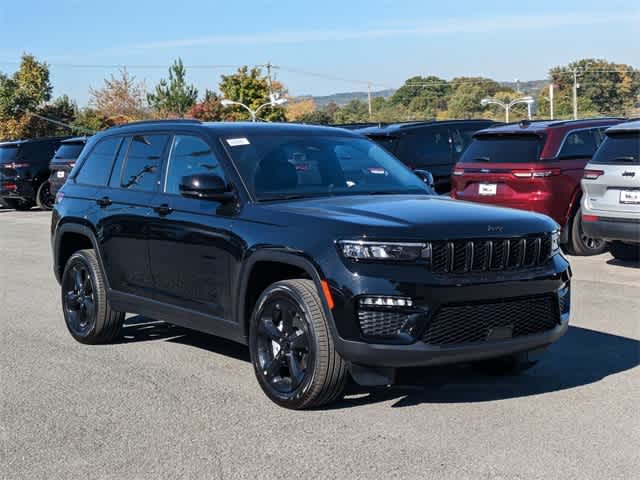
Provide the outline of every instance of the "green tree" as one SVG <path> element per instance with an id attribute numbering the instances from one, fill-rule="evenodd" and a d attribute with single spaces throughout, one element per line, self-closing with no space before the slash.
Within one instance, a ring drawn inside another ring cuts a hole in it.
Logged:
<path id="1" fill-rule="evenodd" d="M 312 124 L 327 125 L 333 123 L 333 119 L 331 115 L 327 111 L 323 110 L 317 110 L 305 113 L 299 116 L 296 121 L 302 123 Z"/>
<path id="2" fill-rule="evenodd" d="M 103 114 L 97 110 L 89 107 L 80 110 L 76 119 L 74 125 L 88 130 L 97 132 L 114 125 L 113 120 L 108 118 Z"/>
<path id="3" fill-rule="evenodd" d="M 147 99 L 150 105 L 158 115 L 165 118 L 171 116 L 184 117 L 188 110 L 195 105 L 198 96 L 198 92 L 195 86 L 187 84 L 186 79 L 186 70 L 181 59 L 179 57 L 169 69 L 169 80 L 161 79 L 154 92 L 147 95 Z"/>
<path id="4" fill-rule="evenodd" d="M 270 91 L 269 86 L 268 79 L 262 75 L 262 71 L 256 67 L 251 69 L 247 66 L 243 66 L 237 70 L 234 74 L 222 76 L 219 88 L 226 99 L 239 102 L 254 110 L 269 101 L 269 95 Z M 258 115 L 261 119 L 269 121 L 285 121 L 285 109 L 279 106 L 269 106 L 261 109 Z M 238 106 L 228 108 L 232 119 L 237 120 L 248 120 L 252 117 L 246 110 Z M 284 95 L 286 91 L 280 82 L 272 82 L 273 93 Z"/>
<path id="5" fill-rule="evenodd" d="M 436 76 L 417 76 L 409 78 L 405 81 L 404 85 L 397 90 L 390 99 L 391 105 L 402 105 L 416 116 L 424 118 L 431 118 L 436 116 L 439 111 L 446 110 L 448 99 L 451 93 L 451 85 L 445 80 Z"/>
<path id="6" fill-rule="evenodd" d="M 335 113 L 333 117 L 334 122 L 338 124 L 348 123 L 365 122 L 369 121 L 369 111 L 367 102 L 361 101 L 356 99 L 339 108 Z"/>
<path id="7" fill-rule="evenodd" d="M 480 102 L 484 97 L 492 97 L 498 92 L 503 89 L 498 83 L 490 79 L 479 77 L 458 77 L 451 81 L 452 92 L 448 103 L 447 114 L 448 118 L 458 118 L 463 119 L 485 117 L 487 112 Z"/>
<path id="8" fill-rule="evenodd" d="M 221 97 L 211 90 L 207 89 L 204 97 L 202 101 L 197 103 L 187 112 L 186 116 L 198 119 L 202 121 L 219 121 L 226 120 L 229 115 L 221 103 Z"/>
<path id="9" fill-rule="evenodd" d="M 78 112 L 77 104 L 66 95 L 57 98 L 53 101 L 38 108 L 36 112 L 41 118 L 34 116 L 30 119 L 25 135 L 29 137 L 59 136 L 73 134 L 78 134 L 83 132 L 55 123 L 58 122 L 68 125 L 75 125 Z M 45 120 L 45 118 L 52 120 L 52 121 Z"/>

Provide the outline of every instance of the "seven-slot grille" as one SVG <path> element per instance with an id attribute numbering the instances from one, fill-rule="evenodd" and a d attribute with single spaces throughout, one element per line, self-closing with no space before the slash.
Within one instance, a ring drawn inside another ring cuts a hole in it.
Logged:
<path id="1" fill-rule="evenodd" d="M 551 236 L 547 235 L 522 238 L 498 239 L 464 240 L 436 242 L 432 242 L 432 251 L 431 270 L 436 273 L 461 273 L 511 269 L 528 268 L 547 262 L 551 254 Z"/>
<path id="2" fill-rule="evenodd" d="M 552 295 L 518 298 L 489 302 L 462 304 L 451 304 L 442 306 L 435 314 L 422 338 L 425 343 L 442 346 L 467 344 L 490 341 L 492 333 L 498 329 L 508 332 L 507 338 L 518 337 L 544 332 L 554 328 L 559 322 L 558 300 Z"/>

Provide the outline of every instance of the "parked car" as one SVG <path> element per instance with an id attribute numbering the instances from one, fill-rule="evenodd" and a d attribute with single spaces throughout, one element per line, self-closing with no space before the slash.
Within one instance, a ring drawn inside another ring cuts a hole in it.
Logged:
<path id="1" fill-rule="evenodd" d="M 452 197 L 456 199 L 503 206 L 538 212 L 548 215 L 562 226 L 562 243 L 569 252 L 578 255 L 592 255 L 602 253 L 608 247 L 603 240 L 590 237 L 584 232 L 580 208 L 582 192 L 580 184 L 584 169 L 604 137 L 604 130 L 610 126 L 621 123 L 622 119 L 607 118 L 571 121 L 527 121 L 497 127 L 477 132 L 472 143 L 463 155 L 452 174 Z"/>
<path id="2" fill-rule="evenodd" d="M 454 166 L 470 143 L 474 132 L 499 124 L 490 120 L 454 120 L 450 121 L 427 121 L 387 124 L 361 129 L 357 131 L 382 145 L 410 168 L 425 170 L 431 172 L 434 178 L 436 191 L 441 194 L 449 192 L 451 188 L 450 177 Z"/>
<path id="3" fill-rule="evenodd" d="M 584 193 L 582 205 L 582 217 L 584 230 L 587 235 L 611 242 L 610 251 L 614 257 L 623 260 L 640 260 L 640 121 L 636 120 L 614 126 L 605 131 L 606 137 L 584 172 L 582 186 Z"/>
<path id="4" fill-rule="evenodd" d="M 75 165 L 76 161 L 83 149 L 87 141 L 87 137 L 76 137 L 62 141 L 59 147 L 56 151 L 49 165 L 50 174 L 48 182 L 49 184 L 49 193 L 48 202 L 43 208 L 51 209 L 56 195 L 58 191 L 64 183 L 69 173 Z"/>
<path id="5" fill-rule="evenodd" d="M 269 123 L 205 123 L 173 120 L 135 123 L 109 129 L 91 138 L 54 204 L 51 227 L 55 275 L 60 283 L 63 315 L 71 335 L 80 342 L 94 344 L 113 340 L 121 329 L 126 311 L 247 343 L 258 382 L 268 397 L 287 408 L 305 408 L 329 403 L 340 396 L 349 375 L 365 386 L 393 384 L 397 367 L 477 361 L 483 368 L 512 372 L 530 367 L 539 353 L 568 330 L 571 268 L 559 249 L 558 225 L 545 215 L 459 202 L 438 195 L 382 147 L 356 133 L 330 127 Z"/>
<path id="6" fill-rule="evenodd" d="M 63 139 L 69 137 L 60 137 L 58 138 L 49 138 L 13 141 L 0 143 L 0 198 L 7 207 L 19 210 L 29 210 L 36 204 L 39 198 L 45 198 L 48 194 L 48 185 L 47 181 L 49 174 L 49 162 L 51 158 Z"/>

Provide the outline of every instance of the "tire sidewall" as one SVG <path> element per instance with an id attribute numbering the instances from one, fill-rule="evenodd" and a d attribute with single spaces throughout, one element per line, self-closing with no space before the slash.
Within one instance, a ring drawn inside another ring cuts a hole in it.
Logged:
<path id="1" fill-rule="evenodd" d="M 583 243 L 582 238 L 582 209 L 578 208 L 573 218 L 571 229 L 571 241 L 570 250 L 574 255 L 585 256 L 590 256 L 602 254 L 606 251 L 608 246 L 604 240 L 602 246 L 597 249 L 592 249 Z"/>
<path id="2" fill-rule="evenodd" d="M 45 181 L 39 186 L 37 191 L 36 200 L 38 207 L 44 210 L 52 210 L 52 206 L 53 202 L 47 200 L 42 198 L 46 190 L 49 197 L 51 196 L 49 182 Z"/>
<path id="3" fill-rule="evenodd" d="M 291 408 L 296 408 L 304 402 L 306 396 L 313 387 L 314 382 L 319 366 L 319 350 L 320 346 L 315 328 L 311 319 L 311 312 L 300 294 L 294 289 L 284 283 L 275 283 L 266 289 L 259 298 L 252 314 L 250 323 L 249 342 L 250 355 L 256 376 L 263 390 L 272 401 L 284 407 Z M 257 327 L 261 311 L 266 302 L 276 297 L 285 297 L 295 302 L 303 313 L 309 337 L 309 344 L 312 351 L 313 368 L 310 375 L 306 375 L 302 384 L 290 394 L 283 394 L 274 390 L 264 376 L 260 367 L 257 348 Z"/>
<path id="4" fill-rule="evenodd" d="M 68 313 L 66 309 L 65 298 L 66 292 L 61 287 L 61 299 L 65 324 L 70 334 L 78 341 L 84 343 L 91 343 L 90 340 L 95 336 L 100 317 L 99 313 L 102 309 L 102 306 L 104 301 L 102 293 L 97 287 L 98 285 L 97 273 L 91 263 L 86 257 L 86 253 L 78 252 L 71 256 L 67 263 L 63 272 L 61 285 L 64 285 L 66 279 L 74 265 L 81 264 L 90 275 L 94 294 L 94 304 L 95 302 L 94 313 L 95 317 L 90 329 L 83 335 L 79 335 L 69 326 Z"/>

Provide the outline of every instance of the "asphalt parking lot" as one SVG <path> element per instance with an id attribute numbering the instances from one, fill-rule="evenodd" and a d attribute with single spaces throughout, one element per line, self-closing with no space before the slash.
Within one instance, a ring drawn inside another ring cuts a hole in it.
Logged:
<path id="1" fill-rule="evenodd" d="M 0 477 L 9 479 L 261 478 L 528 478 L 638 478 L 640 459 L 640 267 L 615 261 L 609 254 L 588 258 L 571 257 L 574 274 L 572 329 L 534 369 L 519 377 L 489 378 L 464 367 L 447 367 L 416 372 L 411 385 L 386 389 L 351 389 L 345 400 L 322 411 L 292 412 L 277 407 L 263 395 L 254 377 L 246 347 L 138 317 L 129 318 L 122 340 L 114 345 L 91 347 L 76 343 L 66 331 L 60 309 L 59 289 L 51 271 L 48 212 L 0 210 L 0 325 L 2 336 L 0 351 Z"/>

